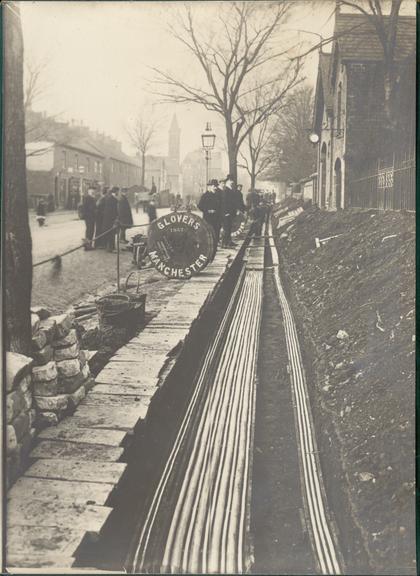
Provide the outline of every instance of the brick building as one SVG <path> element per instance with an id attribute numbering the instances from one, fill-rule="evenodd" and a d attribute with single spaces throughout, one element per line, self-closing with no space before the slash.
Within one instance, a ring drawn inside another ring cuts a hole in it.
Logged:
<path id="1" fill-rule="evenodd" d="M 349 182 L 383 154 L 385 116 L 383 72 L 383 50 L 374 27 L 363 14 L 337 13 L 334 34 L 335 38 L 331 54 L 320 53 L 315 99 L 313 130 L 319 135 L 317 168 L 318 182 L 315 200 L 321 207 L 332 209 L 343 208 L 350 202 L 346 192 Z M 414 118 L 413 77 L 415 78 L 414 57 L 416 34 L 415 17 L 400 16 L 398 24 L 395 59 L 399 81 L 397 94 L 398 122 L 401 134 L 406 134 L 406 128 Z"/>
<path id="2" fill-rule="evenodd" d="M 112 139 L 99 136 L 95 139 L 72 138 L 64 140 L 27 142 L 26 146 L 27 160 L 27 182 L 30 205 L 34 207 L 38 199 L 42 196 L 53 196 L 56 207 L 71 209 L 76 208 L 84 191 L 91 187 L 99 189 L 116 186 L 120 188 L 130 188 L 140 183 L 140 164 L 137 158 L 133 158 L 123 153 L 120 144 Z"/>

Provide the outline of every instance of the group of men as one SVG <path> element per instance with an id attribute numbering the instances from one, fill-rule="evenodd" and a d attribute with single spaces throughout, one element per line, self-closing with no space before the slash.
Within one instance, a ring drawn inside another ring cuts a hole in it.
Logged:
<path id="1" fill-rule="evenodd" d="M 221 229 L 223 227 L 222 247 L 229 247 L 236 246 L 231 237 L 232 231 L 232 224 L 234 219 L 238 212 L 244 213 L 246 209 L 242 195 L 242 185 L 236 186 L 232 176 L 228 174 L 225 180 L 219 180 L 213 179 L 208 182 L 207 189 L 202 196 L 198 204 L 198 208 L 203 214 L 204 220 L 210 224 L 214 231 L 217 246 L 219 242 Z"/>
<path id="2" fill-rule="evenodd" d="M 85 250 L 91 250 L 95 248 L 104 248 L 111 252 L 115 251 L 115 243 L 116 233 L 119 228 L 120 240 L 126 244 L 126 229 L 133 225 L 133 219 L 130 204 L 125 190 L 117 187 L 104 189 L 99 197 L 94 189 L 90 188 L 84 193 L 80 210 L 80 215 L 85 222 L 86 227 L 85 234 Z"/>

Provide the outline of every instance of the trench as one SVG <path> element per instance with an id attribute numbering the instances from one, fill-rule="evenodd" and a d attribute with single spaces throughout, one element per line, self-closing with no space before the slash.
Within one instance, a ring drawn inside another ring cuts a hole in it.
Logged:
<path id="1" fill-rule="evenodd" d="M 192 393 L 196 375 L 199 370 L 209 343 L 213 339 L 238 279 L 243 265 L 243 254 L 250 240 L 246 239 L 237 254 L 233 262 L 203 307 L 200 316 L 194 321 L 182 347 L 175 351 L 163 385 L 156 394 L 150 406 L 147 421 L 140 423 L 127 443 L 121 461 L 128 464 L 126 472 L 107 503 L 113 510 L 98 540 L 87 539 L 79 548 L 75 566 L 87 566 L 105 570 L 123 571 L 130 551 L 130 546 L 133 536 L 142 524 L 161 476 L 186 410 Z"/>

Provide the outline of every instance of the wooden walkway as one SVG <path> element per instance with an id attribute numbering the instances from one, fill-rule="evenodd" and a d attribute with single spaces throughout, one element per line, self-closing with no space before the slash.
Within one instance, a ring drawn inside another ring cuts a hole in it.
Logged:
<path id="1" fill-rule="evenodd" d="M 31 455 L 34 462 L 14 485 L 7 495 L 7 548 L 6 565 L 9 570 L 39 569 L 58 572 L 71 568 L 77 548 L 86 537 L 99 537 L 112 510 L 109 504 L 112 493 L 117 490 L 126 470 L 126 464 L 121 462 L 128 437 L 140 426 L 147 422 L 148 409 L 158 388 L 163 385 L 168 368 L 174 360 L 173 352 L 184 340 L 207 300 L 214 291 L 236 254 L 236 250 L 219 250 L 215 259 L 201 274 L 187 281 L 178 281 L 180 288 L 168 303 L 140 334 L 119 350 L 97 377 L 96 384 L 72 415 L 55 427 L 45 429 L 38 436 L 39 440 Z M 82 572 L 78 567 L 74 572 Z"/>

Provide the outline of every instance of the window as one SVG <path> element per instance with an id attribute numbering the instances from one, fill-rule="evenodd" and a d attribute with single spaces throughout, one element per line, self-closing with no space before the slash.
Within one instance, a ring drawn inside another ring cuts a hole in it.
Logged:
<path id="1" fill-rule="evenodd" d="M 67 153 L 64 149 L 62 152 L 62 161 L 61 165 L 64 170 L 67 168 Z"/>
<path id="2" fill-rule="evenodd" d="M 75 164 L 77 171 L 79 168 L 79 156 L 76 152 L 75 157 Z"/>
<path id="3" fill-rule="evenodd" d="M 102 162 L 100 161 L 98 161 L 98 170 L 99 174 L 102 174 Z"/>
<path id="4" fill-rule="evenodd" d="M 111 171 L 113 174 L 114 170 L 114 162 L 115 161 L 111 160 Z"/>
<path id="5" fill-rule="evenodd" d="M 341 81 L 338 87 L 337 104 L 337 130 L 338 134 L 336 135 L 341 135 L 342 129 L 342 86 Z"/>
<path id="6" fill-rule="evenodd" d="M 86 157 L 86 168 L 87 172 L 90 172 L 90 158 L 88 157 Z"/>

